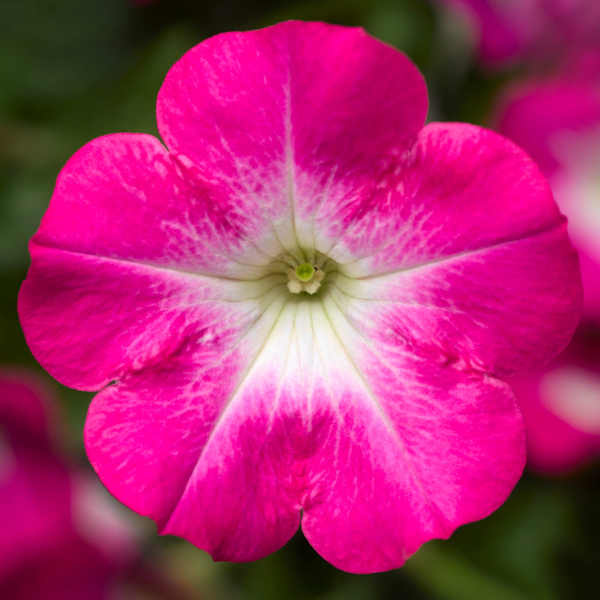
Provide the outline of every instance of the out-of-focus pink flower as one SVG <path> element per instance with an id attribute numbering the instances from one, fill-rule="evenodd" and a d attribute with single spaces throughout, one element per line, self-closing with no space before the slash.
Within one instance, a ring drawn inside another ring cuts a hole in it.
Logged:
<path id="1" fill-rule="evenodd" d="M 190 51 L 170 70 L 158 97 L 158 125 L 169 151 L 150 135 L 119 134 L 96 139 L 74 154 L 60 175 L 52 202 L 31 245 L 32 266 L 20 295 L 19 309 L 27 341 L 40 362 L 62 383 L 84 390 L 101 390 L 90 407 L 85 433 L 87 453 L 105 485 L 124 503 L 157 521 L 160 532 L 183 536 L 221 560 L 258 559 L 283 545 L 301 525 L 310 543 L 332 564 L 355 573 L 396 568 L 427 539 L 448 537 L 458 525 L 485 517 L 502 503 L 521 474 L 525 457 L 523 423 L 510 388 L 498 379 L 544 363 L 566 345 L 578 319 L 581 300 L 577 258 L 567 239 L 565 224 L 538 169 L 515 145 L 489 131 L 465 124 L 424 124 L 428 101 L 423 78 L 406 57 L 360 30 L 315 23 L 288 22 L 264 30 L 215 36 Z"/>
<path id="2" fill-rule="evenodd" d="M 575 66 L 569 77 L 562 75 L 550 81 L 528 83 L 516 86 L 503 98 L 497 120 L 499 131 L 525 149 L 534 159 L 549 179 L 558 205 L 568 218 L 571 238 L 579 252 L 584 290 L 584 314 L 600 321 L 600 69 L 592 80 L 582 74 L 592 74 L 586 69 L 579 69 Z"/>
<path id="3" fill-rule="evenodd" d="M 459 9 L 468 20 L 478 36 L 481 59 L 490 66 L 498 66 L 524 59 L 546 62 L 564 58 L 571 53 L 578 53 L 582 50 L 600 44 L 600 2 L 596 0 L 440 0 Z"/>
<path id="4" fill-rule="evenodd" d="M 562 69 L 551 79 L 514 85 L 501 99 L 497 122 L 499 131 L 520 145 L 532 156 L 549 179 L 556 199 L 562 211 L 568 218 L 571 238 L 579 252 L 584 292 L 584 317 L 600 325 L 600 54 L 589 52 L 570 61 L 569 67 Z M 600 411 L 600 337 L 589 325 L 580 331 L 566 353 L 558 358 L 547 370 L 512 383 L 522 406 L 528 431 L 529 461 L 532 468 L 545 472 L 563 472 L 580 466 L 597 453 L 600 446 L 600 421 L 597 416 Z"/>
<path id="5" fill-rule="evenodd" d="M 132 564 L 138 551 L 131 531 L 106 503 L 96 483 L 69 467 L 56 453 L 50 434 L 52 430 L 48 394 L 32 376 L 3 369 L 0 373 L 0 531 L 0 597 L 9 600 L 104 600 L 108 598 L 116 579 Z"/>
<path id="6" fill-rule="evenodd" d="M 561 474 L 582 466 L 600 455 L 600 330 L 597 324 L 585 324 L 580 327 L 568 348 L 545 369 L 511 381 L 522 409 L 527 429 L 528 447 L 528 464 L 534 470 L 549 474 Z"/>

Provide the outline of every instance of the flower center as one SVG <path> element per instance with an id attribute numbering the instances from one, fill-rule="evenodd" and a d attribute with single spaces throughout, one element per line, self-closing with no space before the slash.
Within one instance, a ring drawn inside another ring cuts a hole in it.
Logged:
<path id="1" fill-rule="evenodd" d="M 308 263 L 302 263 L 295 268 L 290 266 L 286 272 L 289 279 L 287 286 L 291 293 L 298 294 L 302 291 L 312 295 L 320 288 L 321 283 L 325 276 L 324 271 L 317 266 L 314 266 Z"/>

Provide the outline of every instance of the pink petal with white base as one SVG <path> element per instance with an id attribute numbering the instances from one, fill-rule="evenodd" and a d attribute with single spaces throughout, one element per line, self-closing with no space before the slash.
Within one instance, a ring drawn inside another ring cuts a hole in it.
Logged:
<path id="1" fill-rule="evenodd" d="M 394 179 L 381 186 L 387 201 L 374 202 L 371 210 L 355 220 L 330 254 L 335 257 L 351 252 L 360 257 L 365 248 L 380 247 L 376 253 L 344 264 L 331 280 L 350 304 L 357 301 L 357 309 L 367 318 L 380 323 L 381 336 L 401 339 L 406 345 L 425 348 L 435 360 L 461 363 L 466 370 L 474 369 L 503 376 L 519 373 L 547 361 L 548 352 L 555 355 L 566 346 L 579 319 L 582 292 L 568 293 L 580 287 L 577 256 L 567 237 L 565 221 L 556 208 L 549 189 L 532 161 L 514 145 L 494 133 L 469 125 L 432 124 L 424 128 L 410 160 L 400 165 Z M 515 183 L 515 171 L 524 175 Z"/>
<path id="2" fill-rule="evenodd" d="M 159 94 L 157 110 L 159 129 L 167 145 L 188 176 L 210 188 L 218 201 L 228 200 L 233 219 L 244 222 L 246 231 L 267 253 L 286 251 L 297 256 L 297 246 L 313 246 L 320 242 L 318 223 L 327 223 L 331 237 L 345 224 L 335 217 L 337 206 L 371 186 L 373 171 L 410 147 L 423 125 L 427 110 L 426 86 L 420 74 L 405 56 L 368 36 L 363 30 L 313 23 L 286 22 L 260 31 L 221 34 L 192 49 L 170 71 Z"/>
<path id="3" fill-rule="evenodd" d="M 481 375 L 465 379 L 459 371 L 441 369 L 390 344 L 375 351 L 362 337 L 340 321 L 345 318 L 333 302 L 320 306 L 309 301 L 289 302 L 280 316 L 276 334 L 270 337 L 241 386 L 236 390 L 189 473 L 180 475 L 187 484 L 173 501 L 173 512 L 161 532 L 182 535 L 221 560 L 253 560 L 278 548 L 296 532 L 303 509 L 302 527 L 310 542 L 334 565 L 353 572 L 374 572 L 397 567 L 427 539 L 448 536 L 460 524 L 486 516 L 504 500 L 522 471 L 525 455 L 522 423 L 511 390 L 505 385 Z M 114 408 L 114 396 L 101 404 L 106 407 L 106 421 L 99 429 L 109 432 L 132 418 Z M 93 443 L 87 430 L 88 445 L 92 442 L 91 458 L 106 466 L 99 453 L 111 454 L 110 447 Z M 191 430 L 182 417 L 166 426 L 170 430 Z M 181 466 L 186 457 L 181 442 L 175 453 Z M 142 468 L 150 455 L 130 459 Z M 358 348 L 357 357 L 346 354 L 349 347 Z M 136 410 L 133 396 L 126 412 Z M 100 398 L 91 407 L 94 418 Z M 169 471 L 169 482 L 178 470 Z"/>

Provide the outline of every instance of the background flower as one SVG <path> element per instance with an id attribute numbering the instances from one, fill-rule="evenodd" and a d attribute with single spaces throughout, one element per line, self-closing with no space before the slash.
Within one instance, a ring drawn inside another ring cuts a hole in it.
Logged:
<path id="1" fill-rule="evenodd" d="M 496 117 L 499 130 L 527 150 L 548 177 L 562 212 L 568 216 L 570 234 L 579 252 L 584 290 L 584 322 L 570 349 L 547 370 L 513 383 L 528 423 L 529 462 L 533 468 L 543 472 L 562 473 L 583 466 L 596 456 L 594 410 L 600 410 L 600 388 L 597 384 L 594 367 L 600 341 L 595 333 L 600 320 L 600 185 L 597 168 L 600 160 L 600 74 L 598 54 L 587 51 L 580 55 L 571 57 L 551 75 L 513 84 L 500 98 Z"/>
<path id="2" fill-rule="evenodd" d="M 528 461 L 531 468 L 543 473 L 562 474 L 584 466 L 597 457 L 600 452 L 600 332 L 597 324 L 583 323 L 567 350 L 544 369 L 510 382 L 516 393 L 526 422 L 528 442 Z"/>
<path id="3" fill-rule="evenodd" d="M 566 55 L 574 54 L 598 44 L 598 32 L 600 28 L 600 7 L 595 0 L 442 0 L 460 10 L 467 19 L 471 27 L 475 30 L 482 60 L 490 66 L 503 66 L 525 61 L 542 65 L 558 60 L 563 60 Z"/>
<path id="4" fill-rule="evenodd" d="M 56 430 L 50 423 L 54 416 L 51 411 L 55 409 L 41 383 L 26 373 L 15 373 L 5 368 L 0 371 L 0 421 L 2 446 L 0 484 L 0 515 L 3 534 L 0 544 L 0 594 L 5 598 L 27 600 L 37 598 L 71 600 L 86 598 L 105 599 L 134 564 L 138 550 L 133 531 L 103 496 L 103 492 L 90 477 L 71 468 L 54 450 L 55 440 L 51 439 Z"/>
<path id="5" fill-rule="evenodd" d="M 162 567 L 140 557 L 140 535 L 125 510 L 111 498 L 93 476 L 64 458 L 58 447 L 58 437 L 61 430 L 55 399 L 44 382 L 27 371 L 2 367 L 0 371 L 0 524 L 3 534 L 0 544 L 0 595 L 8 600 L 106 600 L 136 597 L 152 599 L 187 600 L 193 597 L 165 574 Z"/>
<path id="6" fill-rule="evenodd" d="M 561 70 L 552 77 L 545 80 L 528 81 L 513 85 L 499 100 L 500 107 L 496 116 L 498 130 L 524 148 L 534 159 L 549 179 L 556 199 L 562 211 L 569 219 L 569 231 L 575 245 L 579 250 L 584 288 L 584 309 L 587 316 L 600 322 L 600 240 L 598 234 L 600 227 L 600 182 L 597 169 L 600 159 L 600 70 L 593 67 L 590 55 L 585 55 L 576 63 L 570 63 L 568 71 Z"/>

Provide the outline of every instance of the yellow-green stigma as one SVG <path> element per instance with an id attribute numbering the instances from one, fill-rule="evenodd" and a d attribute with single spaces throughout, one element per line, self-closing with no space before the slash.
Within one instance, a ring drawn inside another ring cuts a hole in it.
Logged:
<path id="1" fill-rule="evenodd" d="M 296 267 L 290 266 L 286 271 L 289 280 L 287 286 L 291 293 L 298 294 L 302 292 L 306 292 L 311 295 L 317 292 L 325 275 L 324 271 L 316 266 L 313 266 L 307 263 L 303 263 Z"/>
<path id="2" fill-rule="evenodd" d="M 315 268 L 311 265 L 307 263 L 302 263 L 296 268 L 295 273 L 298 279 L 303 282 L 307 282 L 311 280 L 315 272 Z"/>

